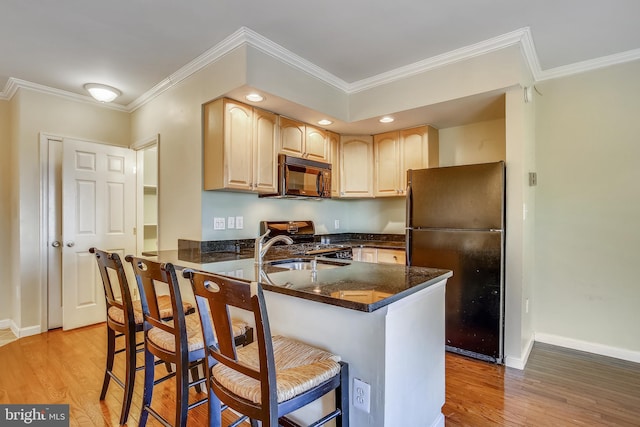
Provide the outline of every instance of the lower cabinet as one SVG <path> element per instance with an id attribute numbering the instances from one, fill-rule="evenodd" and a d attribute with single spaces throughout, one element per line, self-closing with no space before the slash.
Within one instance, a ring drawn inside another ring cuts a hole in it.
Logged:
<path id="1" fill-rule="evenodd" d="M 360 248 L 353 248 L 353 260 L 357 261 L 375 263 L 406 264 L 406 254 L 404 250 L 398 249 L 386 249 L 378 248 L 362 247 Z"/>

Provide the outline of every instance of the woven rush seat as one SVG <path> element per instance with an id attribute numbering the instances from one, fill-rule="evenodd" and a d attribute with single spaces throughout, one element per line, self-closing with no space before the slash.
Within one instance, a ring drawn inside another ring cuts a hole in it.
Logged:
<path id="1" fill-rule="evenodd" d="M 161 318 L 171 318 L 173 315 L 170 296 L 166 295 L 158 296 L 158 304 Z M 108 317 L 115 322 L 122 324 L 125 324 L 125 315 L 122 309 L 116 306 L 110 306 L 107 312 Z M 132 301 L 134 313 L 134 320 L 136 324 L 143 324 L 142 303 L 138 300 Z M 186 314 L 193 311 L 193 305 L 188 302 L 183 302 L 183 308 Z"/>
<path id="2" fill-rule="evenodd" d="M 307 391 L 323 383 L 338 374 L 341 368 L 340 363 L 341 357 L 292 339 L 280 336 L 272 336 L 272 341 L 276 369 L 277 401 L 281 403 Z M 261 382 L 220 364 L 213 366 L 213 378 L 224 387 L 236 395 L 250 401 L 261 404 Z M 237 350 L 238 362 L 257 370 L 259 369 L 259 358 L 257 341 L 247 346 Z"/>

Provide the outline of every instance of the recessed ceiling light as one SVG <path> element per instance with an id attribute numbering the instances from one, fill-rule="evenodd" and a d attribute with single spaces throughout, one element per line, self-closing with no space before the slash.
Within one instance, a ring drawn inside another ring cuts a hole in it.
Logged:
<path id="1" fill-rule="evenodd" d="M 381 118 L 380 117 L 379 122 L 384 123 L 390 123 L 394 121 L 394 118 L 389 116 L 385 116 Z"/>
<path id="2" fill-rule="evenodd" d="M 264 100 L 264 97 L 257 93 L 251 93 L 245 96 L 246 101 L 247 100 L 253 102 L 260 102 Z"/>
<path id="3" fill-rule="evenodd" d="M 107 103 L 111 102 L 121 95 L 121 92 L 117 89 L 106 85 L 93 83 L 89 83 L 84 85 L 84 87 L 90 94 L 93 98 L 101 102 Z"/>
<path id="4" fill-rule="evenodd" d="M 325 126 L 329 125 L 333 123 L 331 120 L 325 119 L 323 119 L 316 122 L 320 125 Z"/>

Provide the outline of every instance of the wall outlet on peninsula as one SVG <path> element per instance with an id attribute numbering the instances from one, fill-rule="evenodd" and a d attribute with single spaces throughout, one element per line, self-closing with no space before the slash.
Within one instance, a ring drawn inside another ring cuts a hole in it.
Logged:
<path id="1" fill-rule="evenodd" d="M 371 393 L 370 384 L 367 383 L 357 378 L 354 378 L 353 387 L 353 403 L 354 407 L 363 411 L 370 414 L 370 395 Z"/>

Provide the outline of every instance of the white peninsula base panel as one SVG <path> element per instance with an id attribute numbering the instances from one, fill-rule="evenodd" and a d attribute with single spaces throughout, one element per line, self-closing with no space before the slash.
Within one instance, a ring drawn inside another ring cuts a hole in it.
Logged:
<path id="1" fill-rule="evenodd" d="M 445 292 L 446 278 L 415 293 L 370 313 L 347 309 L 272 292 L 265 292 L 272 334 L 279 334 L 298 339 L 340 355 L 349 364 L 350 422 L 351 427 L 372 426 L 444 426 L 444 417 L 441 410 L 445 402 Z M 310 422 L 334 407 L 333 393 L 291 415 L 300 422 Z M 370 385 L 370 413 L 354 407 L 353 378 L 359 379 Z"/>

